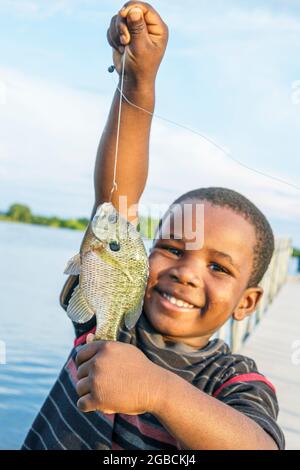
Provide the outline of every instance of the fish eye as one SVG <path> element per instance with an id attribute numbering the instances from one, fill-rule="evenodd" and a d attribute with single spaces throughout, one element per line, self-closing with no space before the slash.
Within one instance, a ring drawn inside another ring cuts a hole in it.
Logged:
<path id="1" fill-rule="evenodd" d="M 114 214 L 110 214 L 108 218 L 108 222 L 112 224 L 113 224 L 117 223 L 118 217 L 116 213 L 112 213 Z"/>
<path id="2" fill-rule="evenodd" d="M 121 247 L 119 242 L 116 241 L 114 240 L 110 242 L 109 245 L 110 250 L 115 252 L 119 251 Z"/>

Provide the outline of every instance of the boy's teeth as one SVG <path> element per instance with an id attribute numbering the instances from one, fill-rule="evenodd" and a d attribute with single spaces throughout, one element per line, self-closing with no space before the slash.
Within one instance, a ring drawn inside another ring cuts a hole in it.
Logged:
<path id="1" fill-rule="evenodd" d="M 176 299 L 176 298 L 165 293 L 163 293 L 163 297 L 167 299 L 170 303 L 179 307 L 190 308 L 190 309 L 194 308 L 194 305 L 188 303 L 183 301 L 183 300 Z"/>

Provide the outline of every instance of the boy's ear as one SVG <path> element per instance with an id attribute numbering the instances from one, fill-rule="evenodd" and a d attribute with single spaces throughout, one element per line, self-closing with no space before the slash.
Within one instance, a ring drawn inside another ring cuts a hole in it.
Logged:
<path id="1" fill-rule="evenodd" d="M 263 294 L 263 288 L 256 286 L 258 287 L 254 287 L 246 289 L 244 293 L 238 304 L 234 310 L 232 315 L 235 320 L 240 321 L 246 317 L 250 315 L 255 311 L 260 300 Z"/>

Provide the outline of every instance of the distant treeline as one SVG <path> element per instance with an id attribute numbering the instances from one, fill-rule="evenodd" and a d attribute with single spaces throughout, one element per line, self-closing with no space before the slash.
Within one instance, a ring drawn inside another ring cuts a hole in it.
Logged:
<path id="1" fill-rule="evenodd" d="M 293 249 L 292 256 L 295 257 L 296 257 L 300 258 L 300 249 L 294 248 Z"/>
<path id="2" fill-rule="evenodd" d="M 0 212 L 0 220 L 13 222 L 17 222 L 40 225 L 61 228 L 84 231 L 89 223 L 89 218 L 69 219 L 62 219 L 55 216 L 49 217 L 33 214 L 28 206 L 19 203 L 15 203 L 10 206 L 7 212 Z M 139 216 L 139 222 L 138 229 L 143 237 L 153 239 L 159 220 L 149 217 Z M 300 249 L 296 248 L 293 248 L 292 256 L 300 258 Z"/>
<path id="3" fill-rule="evenodd" d="M 85 218 L 73 219 L 62 219 L 55 216 L 49 217 L 33 214 L 28 206 L 19 203 L 15 203 L 10 206 L 7 212 L 0 212 L 0 220 L 12 222 L 16 222 L 39 225 L 76 230 L 84 231 L 89 223 L 89 219 Z M 158 223 L 158 220 L 147 217 L 140 216 L 138 229 L 143 237 L 151 239 L 154 238 L 154 234 Z"/>

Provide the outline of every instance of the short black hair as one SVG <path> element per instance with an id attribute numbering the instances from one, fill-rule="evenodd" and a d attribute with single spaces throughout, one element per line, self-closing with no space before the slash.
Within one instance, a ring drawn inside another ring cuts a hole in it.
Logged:
<path id="1" fill-rule="evenodd" d="M 255 230 L 256 236 L 256 244 L 254 248 L 252 272 L 248 283 L 248 287 L 253 287 L 258 285 L 262 279 L 270 263 L 274 250 L 275 243 L 272 229 L 268 221 L 262 212 L 249 200 L 244 196 L 236 191 L 220 187 L 209 187 L 196 189 L 185 193 L 175 200 L 172 205 L 181 203 L 189 199 L 208 202 L 215 206 L 226 207 L 231 209 L 251 223 Z"/>

